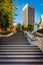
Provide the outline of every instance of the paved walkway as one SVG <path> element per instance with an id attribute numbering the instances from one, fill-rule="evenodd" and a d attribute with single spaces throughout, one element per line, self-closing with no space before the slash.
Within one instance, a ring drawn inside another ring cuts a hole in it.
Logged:
<path id="1" fill-rule="evenodd" d="M 14 45 L 28 45 L 29 43 L 26 38 L 23 34 L 24 33 L 17 33 L 17 34 L 10 37 L 4 38 L 0 38 L 0 45 L 3 44 L 8 44 L 11 45 L 9 44 Z"/>

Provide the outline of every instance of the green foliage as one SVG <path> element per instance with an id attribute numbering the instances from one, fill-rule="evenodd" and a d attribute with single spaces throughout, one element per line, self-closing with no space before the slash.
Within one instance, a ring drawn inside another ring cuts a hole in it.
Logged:
<path id="1" fill-rule="evenodd" d="M 34 27 L 34 25 L 32 25 L 28 24 L 28 29 L 29 31 L 33 31 Z"/>
<path id="2" fill-rule="evenodd" d="M 34 25 L 27 24 L 29 25 L 26 27 L 24 27 L 24 30 L 29 31 L 33 31 L 34 27 Z"/>
<path id="3" fill-rule="evenodd" d="M 24 26 L 22 24 L 22 30 L 24 30 Z"/>
<path id="4" fill-rule="evenodd" d="M 14 18 L 16 16 L 16 12 L 15 12 L 17 8 L 16 7 L 17 7 L 17 4 L 16 3 L 14 5 L 12 4 L 11 0 L 0 0 L 0 25 L 2 27 L 2 30 L 3 28 L 7 28 L 9 25 L 13 25 L 13 14 L 14 14 Z M 13 12 L 14 11 L 14 12 Z"/>
<path id="5" fill-rule="evenodd" d="M 0 24 L 1 28 L 2 28 L 6 29 L 9 25 L 8 13 L 4 13 L 4 16 L 3 13 L 1 13 Z"/>
<path id="6" fill-rule="evenodd" d="M 22 30 L 29 31 L 33 31 L 34 27 L 34 25 L 27 24 L 29 25 L 26 27 L 25 28 L 22 24 Z"/>
<path id="7" fill-rule="evenodd" d="M 19 23 L 16 29 L 17 29 L 17 32 L 20 32 L 21 30 L 21 24 Z"/>
<path id="8" fill-rule="evenodd" d="M 28 27 L 24 27 L 25 32 L 26 31 L 29 31 Z"/>
<path id="9" fill-rule="evenodd" d="M 39 29 L 39 30 L 36 31 L 43 34 L 43 29 Z"/>
<path id="10" fill-rule="evenodd" d="M 5 35 L 7 35 L 12 32 L 11 30 L 9 31 L 5 31 L 1 33 L 0 34 Z"/>

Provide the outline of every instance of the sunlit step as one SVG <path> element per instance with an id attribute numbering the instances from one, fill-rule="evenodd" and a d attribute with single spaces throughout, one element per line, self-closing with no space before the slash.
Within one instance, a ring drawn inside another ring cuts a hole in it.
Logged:
<path id="1" fill-rule="evenodd" d="M 41 59 L 0 59 L 0 63 L 22 63 L 20 62 L 25 63 L 43 63 L 43 60 Z"/>
<path id="2" fill-rule="evenodd" d="M 35 45 L 0 45 L 0 47 L 38 47 Z"/>
<path id="3" fill-rule="evenodd" d="M 15 58 L 13 59 L 18 58 L 18 59 L 21 58 L 26 58 L 31 59 L 31 58 L 35 59 L 33 58 L 37 59 L 40 58 L 38 59 L 43 59 L 43 55 L 0 55 L 0 58 Z"/>
<path id="4" fill-rule="evenodd" d="M 17 51 L 15 52 L 19 52 L 24 51 L 22 52 L 26 51 L 30 52 L 29 51 L 31 52 L 32 51 L 37 51 L 37 52 L 41 50 L 35 50 L 37 49 L 32 50 L 34 49 L 22 50 L 23 49 L 15 50 L 6 50 L 2 49 L 4 50 L 0 50 L 0 52 L 4 51 L 7 52 L 5 51 L 11 52 L 9 51 L 13 52 Z"/>

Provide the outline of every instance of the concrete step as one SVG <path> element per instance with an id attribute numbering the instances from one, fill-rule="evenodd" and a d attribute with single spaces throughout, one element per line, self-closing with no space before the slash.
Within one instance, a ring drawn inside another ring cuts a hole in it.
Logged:
<path id="1" fill-rule="evenodd" d="M 35 64 L 31 63 L 33 64 L 29 63 L 31 64 L 26 63 L 28 64 L 22 63 L 24 64 L 16 63 L 18 64 L 14 63 L 16 64 L 11 63 L 13 64 L 7 64 L 9 63 L 5 64 L 7 63 L 3 64 L 1 63 L 0 65 L 43 65 L 43 64 Z"/>
<path id="2" fill-rule="evenodd" d="M 12 49 L 14 50 L 8 50 L 4 49 L 6 50 L 2 49 L 1 48 L 0 52 L 4 52 L 2 51 L 7 52 L 5 51 L 11 52 L 9 51 L 13 52 L 17 51 L 15 52 L 20 52 L 22 51 L 25 52 L 23 51 L 28 52 L 36 51 L 37 52 L 42 50 L 38 49 L 30 49 L 24 50 L 26 49 L 22 50 L 23 49 L 16 50 Z"/>
<path id="3" fill-rule="evenodd" d="M 5 51 L 5 49 L 8 50 L 22 50 L 20 49 L 24 50 L 27 49 L 25 50 L 29 49 L 27 50 L 31 49 L 29 50 L 33 49 L 34 51 L 34 49 L 39 50 L 41 48 L 35 47 L 0 47 L 0 50 L 4 49 Z"/>
<path id="4" fill-rule="evenodd" d="M 0 47 L 37 47 L 39 46 L 33 45 L 0 45 Z"/>
<path id="5" fill-rule="evenodd" d="M 43 52 L 41 52 L 41 51 L 37 46 L 33 45 L 0 45 L 0 65 L 7 65 L 5 64 L 10 65 L 14 65 L 12 64 L 17 65 L 33 65 L 31 64 L 36 65 L 43 65 Z"/>
<path id="6" fill-rule="evenodd" d="M 41 59 L 0 59 L 0 63 L 38 63 L 36 64 L 40 63 L 43 63 L 43 60 Z"/>
<path id="7" fill-rule="evenodd" d="M 29 52 L 25 51 L 27 52 L 23 51 L 25 52 L 22 51 L 18 52 L 14 51 L 16 52 L 13 52 L 9 51 L 11 52 L 6 51 L 5 53 L 5 51 L 1 51 L 0 54 L 1 55 L 43 55 L 43 53 L 39 51 L 38 52 L 34 51 Z"/>
<path id="8" fill-rule="evenodd" d="M 27 59 L 43 59 L 43 55 L 0 55 L 0 59 L 7 59 L 5 58 L 10 59 L 24 59 L 22 58 Z"/>

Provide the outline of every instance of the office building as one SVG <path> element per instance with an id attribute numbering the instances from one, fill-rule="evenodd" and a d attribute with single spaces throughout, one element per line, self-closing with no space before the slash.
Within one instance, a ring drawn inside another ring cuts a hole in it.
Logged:
<path id="1" fill-rule="evenodd" d="M 24 27 L 27 27 L 29 25 L 27 24 L 34 25 L 34 7 L 30 6 L 31 5 L 26 4 L 23 9 L 23 21 Z"/>

